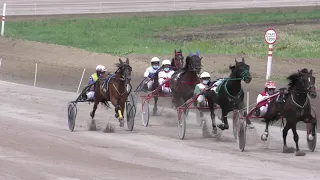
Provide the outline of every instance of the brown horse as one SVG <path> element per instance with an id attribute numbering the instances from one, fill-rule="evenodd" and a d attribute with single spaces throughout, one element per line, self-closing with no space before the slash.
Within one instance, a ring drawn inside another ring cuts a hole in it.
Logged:
<path id="1" fill-rule="evenodd" d="M 132 68 L 129 63 L 129 59 L 127 57 L 126 62 L 123 62 L 119 57 L 119 63 L 115 64 L 117 68 L 118 68 L 114 74 L 110 74 L 103 82 L 101 86 L 100 81 L 100 80 L 97 81 L 95 85 L 95 96 L 93 110 L 89 113 L 93 120 L 96 110 L 99 103 L 100 102 L 108 106 L 109 106 L 107 102 L 111 100 L 111 102 L 115 108 L 115 117 L 119 119 L 120 124 L 120 128 L 124 126 L 124 121 L 123 114 L 125 107 L 125 103 L 130 92 L 127 92 L 127 86 L 130 85 Z"/>
<path id="2" fill-rule="evenodd" d="M 195 55 L 190 52 L 186 59 L 186 62 L 185 67 L 177 71 L 172 75 L 172 79 L 169 81 L 169 85 L 171 89 L 172 93 L 172 102 L 173 104 L 176 108 L 180 106 L 184 103 L 189 99 L 193 97 L 194 89 L 196 85 L 196 84 L 200 83 L 200 81 L 198 75 L 200 73 L 201 69 L 201 64 L 202 56 L 200 59 L 199 55 L 198 50 Z"/>
<path id="3" fill-rule="evenodd" d="M 172 58 L 171 62 L 171 66 L 174 71 L 176 71 L 182 68 L 184 64 L 184 58 L 182 54 L 182 50 L 181 49 L 178 51 L 175 50 L 174 53 L 174 58 Z"/>

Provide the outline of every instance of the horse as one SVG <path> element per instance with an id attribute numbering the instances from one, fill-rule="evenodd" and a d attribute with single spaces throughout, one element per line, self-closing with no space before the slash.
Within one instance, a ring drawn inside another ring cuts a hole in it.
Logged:
<path id="1" fill-rule="evenodd" d="M 222 130 L 229 129 L 229 126 L 227 118 L 227 114 L 231 111 L 236 110 L 234 109 L 241 110 L 244 108 L 244 94 L 243 90 L 241 86 L 241 80 L 248 84 L 251 82 L 252 78 L 250 72 L 250 66 L 246 64 L 243 57 L 241 62 L 238 62 L 235 58 L 235 65 L 230 65 L 229 68 L 231 72 L 228 78 L 225 78 L 221 84 L 217 88 L 216 93 L 213 89 L 208 89 L 204 94 L 207 99 L 211 117 L 212 123 L 213 132 L 217 134 L 217 130 L 215 122 L 215 115 L 214 111 L 217 103 L 219 105 L 222 111 L 222 117 L 223 124 L 217 126 Z M 211 87 L 215 81 L 214 81 L 209 84 L 209 87 Z M 248 125 L 252 123 L 247 120 Z"/>
<path id="2" fill-rule="evenodd" d="M 100 85 L 100 80 L 97 81 L 95 85 L 95 96 L 93 109 L 90 113 L 91 118 L 92 116 L 92 122 L 99 103 L 100 102 L 101 102 L 108 106 L 109 108 L 108 101 L 112 101 L 111 102 L 115 108 L 115 117 L 118 118 L 120 124 L 120 128 L 124 126 L 124 121 L 123 114 L 125 107 L 125 103 L 130 92 L 127 91 L 127 86 L 129 85 L 130 87 L 132 67 L 131 68 L 130 63 L 128 57 L 124 63 L 119 57 L 119 63 L 114 64 L 118 69 L 116 70 L 114 74 L 110 74 L 109 77 L 104 80 L 102 85 Z"/>
<path id="3" fill-rule="evenodd" d="M 186 59 L 186 63 L 184 67 L 181 69 L 177 71 L 172 75 L 172 79 L 169 82 L 169 87 L 171 88 L 172 94 L 172 103 L 175 107 L 176 108 L 182 105 L 189 99 L 193 97 L 194 93 L 194 89 L 197 84 L 201 82 L 198 76 L 201 70 L 201 63 L 202 57 L 199 56 L 199 52 L 197 50 L 195 55 L 191 52 L 190 52 Z"/>
<path id="4" fill-rule="evenodd" d="M 312 68 L 309 72 L 307 68 L 305 68 L 300 71 L 293 73 L 286 78 L 289 80 L 288 89 L 284 88 L 279 89 L 280 93 L 278 97 L 271 100 L 268 104 L 268 108 L 266 113 L 264 117 L 266 124 L 266 128 L 264 133 L 261 137 L 262 141 L 266 141 L 268 136 L 268 129 L 269 123 L 273 123 L 278 120 L 282 117 L 282 125 L 284 117 L 286 120 L 286 124 L 283 129 L 283 153 L 293 153 L 295 148 L 288 148 L 286 141 L 287 134 L 289 129 L 291 129 L 294 136 L 294 140 L 296 145 L 296 156 L 303 156 L 307 154 L 300 150 L 298 143 L 299 137 L 296 130 L 296 126 L 299 121 L 302 121 L 306 123 L 311 123 L 312 125 L 311 138 L 309 135 L 308 139 L 312 140 L 315 135 L 316 119 L 312 116 L 311 111 L 312 110 L 310 101 L 308 97 L 309 94 L 312 99 L 316 99 L 317 93 L 315 87 L 315 78 L 312 74 Z"/>
<path id="5" fill-rule="evenodd" d="M 183 59 L 184 61 L 184 58 L 182 54 L 182 50 L 181 49 L 178 51 L 175 50 L 174 53 L 174 58 L 171 59 L 171 66 L 174 71 L 176 71 L 182 68 L 184 64 Z"/>

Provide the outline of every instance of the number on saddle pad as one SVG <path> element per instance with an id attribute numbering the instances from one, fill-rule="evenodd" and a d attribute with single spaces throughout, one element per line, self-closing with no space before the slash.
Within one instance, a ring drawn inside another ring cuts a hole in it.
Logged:
<path id="1" fill-rule="evenodd" d="M 213 90 L 217 95 L 219 93 L 219 89 L 220 90 L 222 85 L 224 81 L 224 79 L 219 79 L 212 85 L 216 85 L 209 90 Z"/>

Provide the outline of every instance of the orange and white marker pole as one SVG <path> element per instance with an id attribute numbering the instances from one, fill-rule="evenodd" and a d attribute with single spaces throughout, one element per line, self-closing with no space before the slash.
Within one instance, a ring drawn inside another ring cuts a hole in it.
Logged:
<path id="1" fill-rule="evenodd" d="M 264 35 L 264 39 L 267 44 L 269 45 L 268 56 L 267 69 L 266 76 L 266 80 L 269 80 L 271 75 L 272 63 L 272 56 L 273 44 L 277 41 L 278 37 L 278 35 L 276 31 L 272 28 L 268 28 L 270 29 L 267 29 Z"/>
<path id="2" fill-rule="evenodd" d="M 1 31 L 1 36 L 5 35 L 4 34 L 4 30 L 5 20 L 6 6 L 6 3 L 4 3 L 3 8 L 2 24 Z"/>

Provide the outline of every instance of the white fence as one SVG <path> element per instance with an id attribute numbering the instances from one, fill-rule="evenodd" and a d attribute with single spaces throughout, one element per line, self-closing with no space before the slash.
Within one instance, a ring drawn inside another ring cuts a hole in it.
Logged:
<path id="1" fill-rule="evenodd" d="M 196 10 L 213 9 L 223 9 L 246 8 L 282 7 L 305 6 L 317 6 L 320 4 L 320 0 L 124 0 L 105 2 L 94 1 L 89 2 L 82 0 L 74 1 L 76 0 L 67 0 L 64 2 L 59 3 L 52 0 L 45 0 L 31 1 L 15 0 L 13 3 L 12 0 L 8 0 L 1 3 L 7 3 L 7 15 L 33 15 L 68 14 L 110 13 L 123 12 L 141 12 L 164 11 Z"/>

